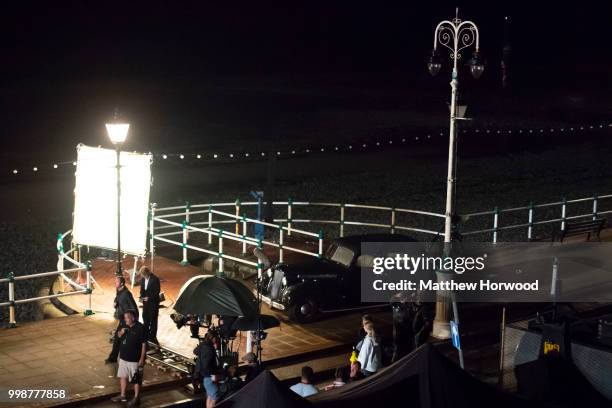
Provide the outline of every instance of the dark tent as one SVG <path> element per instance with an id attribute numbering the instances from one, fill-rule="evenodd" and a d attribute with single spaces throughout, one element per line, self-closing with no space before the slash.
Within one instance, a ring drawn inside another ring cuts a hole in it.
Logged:
<path id="1" fill-rule="evenodd" d="M 538 401 L 544 401 L 566 407 L 612 407 L 612 402 L 607 401 L 589 382 L 572 362 L 562 358 L 541 358 L 536 360 L 516 366 L 515 371 L 517 382 L 518 392 L 531 400 Z"/>
<path id="2" fill-rule="evenodd" d="M 311 407 L 311 403 L 292 391 L 284 385 L 270 372 L 265 370 L 253 380 L 247 384 L 235 394 L 217 404 L 216 408 L 302 408 Z"/>
<path id="3" fill-rule="evenodd" d="M 500 391 L 491 386 L 480 381 L 461 369 L 454 363 L 443 356 L 430 344 L 426 344 L 394 364 L 363 380 L 326 392 L 320 393 L 309 398 L 316 407 L 345 407 L 349 408 L 369 407 L 392 407 L 396 406 L 425 408 L 482 407 L 486 406 L 498 408 L 509 407 L 545 407 L 542 403 L 531 403 L 517 396 Z"/>

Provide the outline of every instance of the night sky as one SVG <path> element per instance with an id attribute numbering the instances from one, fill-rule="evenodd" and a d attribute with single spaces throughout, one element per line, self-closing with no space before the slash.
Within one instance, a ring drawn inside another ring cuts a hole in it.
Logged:
<path id="1" fill-rule="evenodd" d="M 103 123 L 117 105 L 134 123 L 147 122 L 151 141 L 163 145 L 175 129 L 179 133 L 197 132 L 205 125 L 199 105 L 206 102 L 192 91 L 205 83 L 223 87 L 228 78 L 241 81 L 239 86 L 266 88 L 261 78 L 290 78 L 294 83 L 313 81 L 319 85 L 359 75 L 392 88 L 401 83 L 405 90 L 415 90 L 407 99 L 424 92 L 421 83 L 429 77 L 424 66 L 432 45 L 433 28 L 440 19 L 454 17 L 454 3 L 418 2 L 386 3 L 380 2 L 317 2 L 291 3 L 230 2 L 221 6 L 212 2 L 49 2 L 7 3 L 3 8 L 0 40 L 2 44 L 2 146 L 5 155 L 26 156 L 47 149 L 72 152 L 74 140 L 94 141 L 103 138 Z M 514 87 L 525 92 L 562 88 L 587 92 L 608 87 L 612 58 L 609 43 L 610 12 L 599 2 L 504 2 L 459 2 L 461 18 L 475 20 L 481 31 L 481 48 L 487 62 L 486 72 L 478 87 L 494 89 L 499 86 L 499 67 L 504 43 L 512 45 L 511 65 Z M 248 117 L 250 106 L 260 103 L 256 100 L 229 100 L 220 112 L 218 100 L 206 121 L 211 123 L 211 116 Z M 446 79 L 435 88 L 448 93 Z M 510 16 L 511 25 L 505 28 L 504 17 Z M 147 148 L 142 137 L 136 147 Z M 358 80 L 350 86 L 360 87 Z"/>

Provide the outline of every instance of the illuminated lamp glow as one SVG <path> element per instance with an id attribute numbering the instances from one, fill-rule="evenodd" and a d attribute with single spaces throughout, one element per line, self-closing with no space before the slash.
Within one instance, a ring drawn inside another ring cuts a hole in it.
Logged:
<path id="1" fill-rule="evenodd" d="M 127 137 L 128 131 L 130 125 L 125 123 L 109 123 L 111 124 L 106 124 L 106 128 L 110 139 L 113 144 L 119 144 L 124 143 Z"/>

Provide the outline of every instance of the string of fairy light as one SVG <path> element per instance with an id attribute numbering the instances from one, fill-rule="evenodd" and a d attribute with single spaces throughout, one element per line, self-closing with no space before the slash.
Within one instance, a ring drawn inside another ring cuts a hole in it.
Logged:
<path id="1" fill-rule="evenodd" d="M 384 147 L 388 148 L 394 145 L 405 145 L 409 143 L 431 140 L 433 136 L 444 137 L 448 134 L 445 130 L 420 136 L 406 137 L 399 137 L 374 140 L 330 145 L 321 145 L 317 147 L 304 147 L 272 151 L 222 152 L 200 153 L 150 153 L 156 159 L 164 161 L 176 159 L 180 160 L 217 161 L 239 161 L 264 159 L 272 154 L 280 158 L 287 158 L 316 153 L 338 153 L 361 152 Z M 566 133 L 601 130 L 612 128 L 612 123 L 599 123 L 588 125 L 580 125 L 565 127 L 550 127 L 515 129 L 492 129 L 488 128 L 464 129 L 459 133 L 466 134 L 470 133 L 477 134 L 511 135 L 516 134 L 543 134 Z M 62 161 L 43 165 L 36 165 L 12 169 L 9 173 L 16 175 L 27 173 L 37 173 L 48 170 L 56 170 L 62 167 L 71 166 L 76 167 L 77 161 Z"/>

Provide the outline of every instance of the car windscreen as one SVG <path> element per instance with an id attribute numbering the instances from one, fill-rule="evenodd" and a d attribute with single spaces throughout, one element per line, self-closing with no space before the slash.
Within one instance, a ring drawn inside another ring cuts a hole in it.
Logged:
<path id="1" fill-rule="evenodd" d="M 346 247 L 339 246 L 336 244 L 332 244 L 328 249 L 326 254 L 327 258 L 334 262 L 338 263 L 347 267 L 350 266 L 354 256 L 354 252 Z"/>

